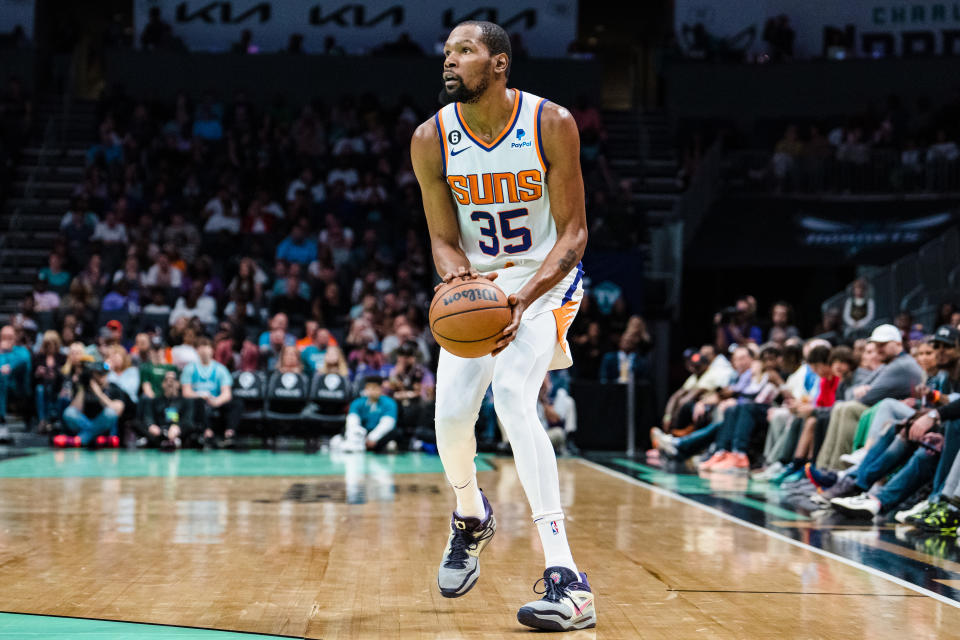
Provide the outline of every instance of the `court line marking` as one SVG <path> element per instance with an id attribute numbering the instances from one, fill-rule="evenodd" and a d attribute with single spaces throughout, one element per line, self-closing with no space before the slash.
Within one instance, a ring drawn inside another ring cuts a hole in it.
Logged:
<path id="1" fill-rule="evenodd" d="M 932 598 L 960 610 L 960 602 L 929 590 L 869 566 L 826 550 L 815 547 L 746 521 L 666 489 L 642 481 L 584 458 L 576 458 L 581 463 L 596 470 L 644 488 L 656 493 L 700 509 L 726 520 L 759 532 L 797 547 L 840 562 L 848 566 L 862 570 L 900 586 Z"/>
<path id="2" fill-rule="evenodd" d="M 17 615 L 38 617 L 93 621 L 159 627 L 165 627 L 205 631 L 216 633 L 231 633 L 272 638 L 279 638 L 299 640 L 304 640 L 305 636 L 301 635 L 297 636 L 218 628 L 214 627 L 203 627 L 187 625 L 110 619 L 106 618 L 82 616 L 74 616 L 58 614 L 50 614 L 0 610 L 0 615 Z"/>

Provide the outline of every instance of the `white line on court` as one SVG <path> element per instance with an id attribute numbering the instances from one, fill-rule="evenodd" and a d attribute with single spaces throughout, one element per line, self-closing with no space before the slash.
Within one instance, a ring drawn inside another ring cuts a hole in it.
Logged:
<path id="1" fill-rule="evenodd" d="M 956 608 L 960 608 L 960 602 L 954 600 L 874 568 L 839 555 L 807 544 L 733 516 L 713 507 L 698 502 L 669 490 L 642 481 L 594 462 L 581 458 L 576 458 L 582 464 L 617 478 L 711 513 L 721 518 L 754 530 L 797 547 L 807 550 L 850 566 L 859 569 L 903 587 L 929 597 Z"/>

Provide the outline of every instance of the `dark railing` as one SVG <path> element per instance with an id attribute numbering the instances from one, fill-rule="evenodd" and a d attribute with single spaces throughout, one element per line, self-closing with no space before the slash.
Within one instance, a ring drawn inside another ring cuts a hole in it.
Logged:
<path id="1" fill-rule="evenodd" d="M 871 193 L 912 194 L 960 192 L 960 160 L 949 161 L 938 159 L 926 160 L 926 152 L 921 150 L 914 155 L 887 149 L 873 149 L 856 152 L 856 160 L 833 156 L 790 156 L 758 150 L 735 151 L 728 154 L 725 161 L 730 188 L 735 190 L 765 193 L 806 194 L 866 194 Z"/>

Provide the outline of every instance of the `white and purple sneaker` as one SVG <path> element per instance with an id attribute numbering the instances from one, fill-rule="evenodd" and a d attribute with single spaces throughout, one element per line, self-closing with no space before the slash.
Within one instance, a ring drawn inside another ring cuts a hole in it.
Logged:
<path id="1" fill-rule="evenodd" d="M 438 586 L 443 597 L 453 598 L 465 595 L 475 584 L 479 576 L 478 556 L 496 532 L 496 521 L 493 515 L 491 506 L 485 496 L 481 493 L 486 516 L 482 521 L 478 518 L 464 518 L 454 512 L 451 519 L 451 530 L 438 573 Z"/>
<path id="2" fill-rule="evenodd" d="M 568 631 L 596 627 L 595 599 L 585 573 L 576 574 L 568 568 L 558 566 L 546 568 L 542 580 L 545 588 L 544 592 L 535 591 L 540 579 L 534 586 L 534 592 L 543 594 L 542 599 L 528 603 L 519 609 L 517 616 L 520 623 L 533 628 L 552 631 Z"/>

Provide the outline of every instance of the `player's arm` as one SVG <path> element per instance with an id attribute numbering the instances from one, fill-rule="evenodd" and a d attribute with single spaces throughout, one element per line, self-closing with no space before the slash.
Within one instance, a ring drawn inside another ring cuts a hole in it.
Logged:
<path id="1" fill-rule="evenodd" d="M 432 253 L 436 270 L 445 283 L 456 277 L 478 277 L 478 273 L 470 267 L 470 263 L 460 245 L 460 231 L 452 195 L 443 174 L 442 163 L 443 152 L 434 123 L 429 119 L 416 129 L 411 142 L 411 158 L 414 171 L 421 189 L 422 197 L 431 243 Z"/>
<path id="2" fill-rule="evenodd" d="M 547 186 L 552 214 L 557 230 L 557 241 L 538 270 L 527 284 L 516 294 L 512 320 L 493 353 L 497 354 L 513 340 L 523 312 L 531 303 L 558 284 L 580 261 L 585 250 L 588 233 L 586 220 L 584 186 L 580 164 L 579 132 L 573 117 L 567 109 L 548 102 L 543 108 L 541 119 L 541 138 L 549 169 L 547 173 Z"/>

